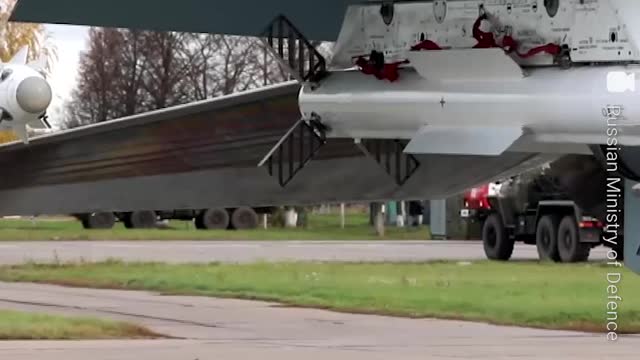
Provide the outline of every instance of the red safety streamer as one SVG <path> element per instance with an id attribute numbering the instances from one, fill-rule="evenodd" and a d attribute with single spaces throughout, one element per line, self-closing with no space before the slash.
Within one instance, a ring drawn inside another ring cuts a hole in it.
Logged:
<path id="1" fill-rule="evenodd" d="M 411 48 L 412 51 L 431 50 L 442 50 L 442 49 L 439 45 L 434 42 L 430 40 L 424 40 L 417 44 L 412 47 Z"/>
<path id="2" fill-rule="evenodd" d="M 558 44 L 548 43 L 550 44 L 540 46 L 532 49 L 530 50 L 526 53 L 522 54 L 518 52 L 518 56 L 525 58 L 531 57 L 537 54 L 544 52 L 550 55 L 556 56 L 560 54 L 562 50 L 561 46 L 557 45 Z"/>
<path id="3" fill-rule="evenodd" d="M 540 53 L 546 53 L 554 56 L 560 54 L 562 49 L 559 45 L 551 43 L 533 48 L 525 53 L 517 52 L 518 44 L 512 36 L 506 34 L 502 39 L 502 45 L 498 44 L 492 32 L 485 32 L 480 29 L 483 20 L 489 19 L 484 12 L 475 22 L 473 26 L 473 36 L 478 43 L 472 48 L 502 48 L 505 52 L 510 53 L 515 52 L 520 58 L 528 58 L 536 55 Z M 384 59 L 383 54 L 373 51 L 369 59 L 362 56 L 357 57 L 355 64 L 359 67 L 362 73 L 369 75 L 373 75 L 380 80 L 388 80 L 392 82 L 396 81 L 399 77 L 399 66 L 410 62 L 408 60 L 392 63 L 383 63 Z M 424 40 L 411 47 L 411 51 L 434 50 L 442 50 L 443 48 L 433 41 L 429 40 Z M 374 55 L 379 58 L 373 59 Z"/>
<path id="4" fill-rule="evenodd" d="M 473 26 L 473 37 L 479 42 L 472 48 L 490 48 L 499 47 L 496 42 L 494 36 L 492 32 L 483 32 L 480 28 L 482 21 L 487 19 L 487 15 L 483 14 L 476 20 Z"/>
<path id="5" fill-rule="evenodd" d="M 368 60 L 361 56 L 357 58 L 355 63 L 360 69 L 361 72 L 368 75 L 374 75 L 377 79 L 382 80 L 388 80 L 392 82 L 396 81 L 399 77 L 399 72 L 398 70 L 400 65 L 408 63 L 407 60 L 399 62 L 391 63 L 378 64 L 370 59 Z"/>
<path id="6" fill-rule="evenodd" d="M 503 37 L 501 46 L 496 43 L 493 33 L 489 32 L 483 32 L 480 28 L 481 22 L 487 19 L 487 15 L 483 14 L 475 21 L 473 28 L 473 36 L 479 43 L 473 47 L 476 48 L 487 48 L 500 47 L 508 53 L 515 52 L 520 58 L 528 58 L 536 55 L 540 53 L 546 53 L 553 56 L 560 54 L 562 49 L 559 45 L 551 43 L 533 48 L 524 54 L 517 51 L 518 43 L 510 35 L 506 35 Z"/>

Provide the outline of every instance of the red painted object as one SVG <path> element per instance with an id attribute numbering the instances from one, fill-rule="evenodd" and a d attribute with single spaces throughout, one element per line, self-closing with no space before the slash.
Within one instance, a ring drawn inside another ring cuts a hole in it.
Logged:
<path id="1" fill-rule="evenodd" d="M 411 48 L 412 51 L 431 50 L 442 50 L 442 49 L 439 45 L 434 42 L 430 40 L 425 40 L 415 45 Z"/>
<path id="2" fill-rule="evenodd" d="M 356 64 L 360 69 L 361 72 L 368 75 L 374 75 L 377 79 L 382 80 L 388 80 L 392 82 L 396 81 L 399 77 L 398 67 L 401 65 L 409 62 L 407 61 L 402 61 L 402 62 L 379 64 L 372 61 L 368 60 L 361 56 L 356 60 Z"/>
<path id="3" fill-rule="evenodd" d="M 488 20 L 487 14 L 482 14 L 475 22 L 473 26 L 473 37 L 479 42 L 472 48 L 501 48 L 507 53 L 511 53 L 515 52 L 520 58 L 527 58 L 544 52 L 551 55 L 558 55 L 561 51 L 561 47 L 555 44 L 548 44 L 534 48 L 523 54 L 518 52 L 518 43 L 511 35 L 505 35 L 502 39 L 502 44 L 498 44 L 493 33 L 482 31 L 481 28 L 482 21 Z M 367 60 L 366 56 L 358 56 L 355 63 L 362 73 L 369 75 L 373 75 L 380 80 L 387 80 L 394 83 L 399 77 L 399 66 L 410 62 L 408 60 L 392 63 L 385 63 L 383 53 L 373 50 Z M 442 50 L 443 48 L 433 41 L 426 39 L 411 47 L 411 51 L 423 51 Z"/>
<path id="4" fill-rule="evenodd" d="M 492 209 L 488 199 L 489 193 L 489 189 L 490 185 L 488 184 L 482 186 L 473 188 L 469 190 L 464 193 L 464 204 L 466 209 L 475 210 L 479 210 Z"/>
<path id="5" fill-rule="evenodd" d="M 473 26 L 473 37 L 479 42 L 473 48 L 493 48 L 498 47 L 494 37 L 493 33 L 489 32 L 485 32 L 480 29 L 483 20 L 486 20 L 487 18 L 486 14 L 481 15 L 475 22 Z"/>

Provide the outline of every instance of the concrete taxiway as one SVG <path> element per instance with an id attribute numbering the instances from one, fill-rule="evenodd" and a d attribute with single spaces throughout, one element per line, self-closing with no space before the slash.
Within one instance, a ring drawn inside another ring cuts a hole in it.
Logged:
<path id="1" fill-rule="evenodd" d="M 0 308 L 70 315 L 91 315 L 135 322 L 178 339 L 137 341 L 30 342 L 0 342 L 0 352 L 3 358 L 18 360 L 63 359 L 68 360 L 85 360 L 89 354 L 93 360 L 184 359 L 248 359 L 253 358 L 287 360 L 310 359 L 430 359 L 505 359 L 509 358 L 530 359 L 636 359 L 635 351 L 640 345 L 640 336 L 623 337 L 614 343 L 607 343 L 604 334 L 584 334 L 575 332 L 538 330 L 453 321 L 395 318 L 378 316 L 346 314 L 310 309 L 288 308 L 272 303 L 198 297 L 172 296 L 161 296 L 148 292 L 67 288 L 47 285 L 0 283 Z"/>
<path id="2" fill-rule="evenodd" d="M 0 264 L 18 264 L 28 261 L 46 262 L 59 261 L 98 261 L 110 259 L 119 259 L 127 261 L 157 261 L 173 263 L 198 262 L 238 262 L 291 260 L 310 261 L 417 261 L 444 260 L 480 260 L 485 259 L 482 243 L 475 241 L 71 241 L 51 241 L 47 242 L 0 242 Z M 534 260 L 538 258 L 535 246 L 519 244 L 515 248 L 513 260 Z M 600 247 L 592 251 L 591 260 L 606 260 L 606 248 Z"/>

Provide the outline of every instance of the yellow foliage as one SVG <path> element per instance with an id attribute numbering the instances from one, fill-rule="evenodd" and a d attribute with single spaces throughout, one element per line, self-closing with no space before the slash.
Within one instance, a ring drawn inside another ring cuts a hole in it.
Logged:
<path id="1" fill-rule="evenodd" d="M 28 23 L 19 23 L 9 22 L 8 20 L 17 0 L 0 0 L 2 7 L 0 14 L 0 59 L 4 62 L 9 60 L 25 45 L 29 45 L 29 61 L 37 59 L 42 55 L 47 56 L 47 70 L 50 71 L 52 63 L 56 57 L 56 50 L 51 44 L 47 42 L 49 38 L 45 28 L 42 24 Z"/>
<path id="2" fill-rule="evenodd" d="M 18 140 L 18 138 L 14 132 L 9 130 L 0 130 L 0 144 L 2 144 L 12 142 Z"/>

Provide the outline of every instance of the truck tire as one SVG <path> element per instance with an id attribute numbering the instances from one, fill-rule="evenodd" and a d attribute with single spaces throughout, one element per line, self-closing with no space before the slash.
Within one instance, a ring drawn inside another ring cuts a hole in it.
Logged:
<path id="1" fill-rule="evenodd" d="M 540 261 L 552 261 L 556 262 L 560 261 L 557 238 L 558 230 L 558 220 L 557 216 L 551 215 L 545 215 L 540 218 L 536 228 L 536 245 Z"/>
<path id="2" fill-rule="evenodd" d="M 233 229 L 242 230 L 250 229 L 254 229 L 258 227 L 259 219 L 258 215 L 255 210 L 249 207 L 241 207 L 234 210 L 231 217 L 231 225 Z"/>
<path id="3" fill-rule="evenodd" d="M 126 228 L 131 229 L 142 229 L 155 228 L 157 224 L 157 214 L 153 211 L 135 211 L 125 215 L 123 221 Z"/>
<path id="4" fill-rule="evenodd" d="M 224 229 L 228 229 L 230 222 L 230 218 L 229 214 L 226 209 L 220 208 L 211 208 L 203 211 L 199 213 L 195 219 L 195 225 L 197 229 L 205 230 Z"/>
<path id="5" fill-rule="evenodd" d="M 100 212 L 96 213 L 84 214 L 82 217 L 82 224 L 85 229 L 111 229 L 115 224 L 116 219 L 114 214 L 110 212 Z"/>
<path id="6" fill-rule="evenodd" d="M 560 223 L 557 236 L 558 242 L 558 250 L 561 261 L 566 263 L 583 262 L 588 260 L 590 254 L 591 246 L 580 242 L 579 230 L 574 217 L 572 216 L 565 216 Z"/>
<path id="7" fill-rule="evenodd" d="M 500 215 L 495 213 L 488 216 L 485 221 L 482 230 L 482 235 L 484 250 L 487 258 L 491 260 L 506 261 L 510 259 L 514 249 L 514 240 L 509 238 L 507 232 Z"/>

